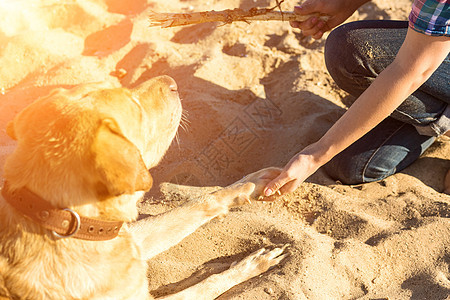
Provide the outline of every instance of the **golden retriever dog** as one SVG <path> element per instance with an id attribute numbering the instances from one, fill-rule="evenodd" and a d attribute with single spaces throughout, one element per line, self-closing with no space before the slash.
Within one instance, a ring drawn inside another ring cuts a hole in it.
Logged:
<path id="1" fill-rule="evenodd" d="M 111 87 L 104 84 L 86 84 L 69 90 L 59 89 L 29 105 L 8 125 L 7 133 L 18 142 L 16 150 L 8 157 L 4 170 L 4 183 L 0 200 L 0 299 L 152 299 L 148 289 L 147 260 L 175 245 L 208 221 L 227 212 L 232 207 L 240 205 L 258 197 L 266 183 L 279 174 L 280 169 L 270 168 L 256 172 L 229 186 L 210 194 L 206 194 L 168 212 L 136 221 L 138 214 L 136 204 L 152 186 L 152 178 L 148 170 L 160 161 L 175 135 L 182 115 L 182 107 L 174 80 L 165 75 L 150 80 L 133 89 Z M 213 275 L 193 286 L 164 298 L 173 299 L 214 299 L 235 285 L 264 272 L 281 261 L 285 256 L 283 247 L 270 250 L 261 249 L 219 274 Z"/>

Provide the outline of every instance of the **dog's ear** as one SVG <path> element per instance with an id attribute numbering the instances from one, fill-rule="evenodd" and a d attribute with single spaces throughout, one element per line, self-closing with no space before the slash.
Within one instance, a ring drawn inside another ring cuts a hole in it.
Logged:
<path id="1" fill-rule="evenodd" d="M 98 187 L 98 192 L 102 194 L 106 192 L 110 195 L 115 196 L 123 194 L 131 194 L 137 191 L 148 191 L 152 185 L 152 177 L 147 169 L 138 149 L 134 144 L 124 137 L 117 124 L 113 119 L 104 119 L 101 123 L 94 141 L 92 145 L 92 149 L 94 156 L 95 168 L 100 177 L 101 186 Z"/>
<path id="2" fill-rule="evenodd" d="M 11 137 L 12 139 L 17 140 L 17 139 L 14 128 L 14 121 L 10 121 L 7 125 L 6 130 L 7 135 Z"/>

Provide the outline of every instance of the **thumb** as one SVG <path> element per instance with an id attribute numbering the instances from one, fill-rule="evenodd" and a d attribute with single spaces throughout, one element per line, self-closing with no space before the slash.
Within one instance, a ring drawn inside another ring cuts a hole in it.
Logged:
<path id="1" fill-rule="evenodd" d="M 287 174 L 286 172 L 282 172 L 280 175 L 270 182 L 268 183 L 264 189 L 264 195 L 266 196 L 270 196 L 272 195 L 287 183 L 292 180 Z"/>

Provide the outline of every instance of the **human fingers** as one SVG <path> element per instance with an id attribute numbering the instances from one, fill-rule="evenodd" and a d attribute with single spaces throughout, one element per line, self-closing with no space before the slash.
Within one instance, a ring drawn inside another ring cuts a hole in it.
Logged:
<path id="1" fill-rule="evenodd" d="M 299 28 L 301 22 L 295 21 L 291 21 L 289 22 L 291 27 L 295 28 Z"/>
<path id="2" fill-rule="evenodd" d="M 317 39 L 315 40 L 321 39 L 324 33 L 324 31 L 322 30 L 318 30 L 317 32 L 312 35 L 311 35 L 313 39 Z"/>
<path id="3" fill-rule="evenodd" d="M 311 36 L 315 37 L 319 35 L 318 39 L 322 36 L 324 31 L 326 31 L 326 21 L 316 16 L 314 16 L 302 22 L 292 21 L 294 22 L 291 22 L 291 27 L 301 29 L 304 36 Z"/>
<path id="4" fill-rule="evenodd" d="M 300 180 L 296 179 L 287 183 L 283 186 L 279 190 L 281 194 L 285 194 L 290 193 L 294 191 L 300 186 L 301 182 Z"/>
<path id="5" fill-rule="evenodd" d="M 319 0 L 310 0 L 299 6 L 294 7 L 294 13 L 301 15 L 313 15 L 303 22 L 291 21 L 291 27 L 301 29 L 304 36 L 311 36 L 315 39 L 320 39 L 325 32 L 329 31 L 347 19 L 352 13 L 353 9 L 345 6 L 342 1 L 338 1 L 338 3 Z M 317 16 L 327 16 L 326 19 Z"/>
<path id="6" fill-rule="evenodd" d="M 294 7 L 294 13 L 301 15 L 305 15 L 317 13 L 317 11 L 315 8 L 314 1 L 307 1 L 301 5 L 297 6 Z M 311 24 L 307 22 L 311 22 L 312 17 L 302 22 L 296 21 L 291 21 L 290 24 L 293 28 L 299 28 L 303 27 L 303 29 L 307 29 L 308 26 L 311 26 Z"/>
<path id="7" fill-rule="evenodd" d="M 323 1 L 319 0 L 309 0 L 299 5 L 294 7 L 294 12 L 301 15 L 305 15 L 317 13 L 321 13 L 324 9 L 324 5 Z"/>
<path id="8" fill-rule="evenodd" d="M 266 196 L 270 196 L 274 194 L 284 186 L 284 185 L 293 180 L 294 179 L 290 177 L 286 171 L 283 171 L 280 175 L 273 180 L 268 183 L 264 189 L 264 195 Z"/>
<path id="9" fill-rule="evenodd" d="M 316 39 L 320 39 L 325 31 L 326 31 L 325 26 L 326 28 L 326 22 L 315 17 L 314 17 L 305 22 L 302 22 L 305 24 L 300 24 L 299 23 L 298 28 L 302 30 L 302 34 L 305 36 L 311 36 Z"/>
<path id="10" fill-rule="evenodd" d="M 263 197 L 264 195 L 264 190 L 267 184 L 276 178 L 280 175 L 283 169 L 279 168 L 275 168 L 271 167 L 273 168 L 267 168 L 262 170 L 258 172 L 256 172 L 257 177 L 253 181 L 256 185 L 254 190 L 251 196 L 254 199 L 260 200 L 263 199 L 263 201 L 272 201 L 276 199 L 273 197 Z"/>

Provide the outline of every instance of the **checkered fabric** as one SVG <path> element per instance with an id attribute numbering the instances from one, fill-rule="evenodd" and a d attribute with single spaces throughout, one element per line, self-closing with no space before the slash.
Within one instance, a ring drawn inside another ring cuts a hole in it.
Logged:
<path id="1" fill-rule="evenodd" d="M 414 0 L 409 18 L 409 27 L 416 31 L 427 35 L 440 36 L 450 36 L 450 0 Z"/>

